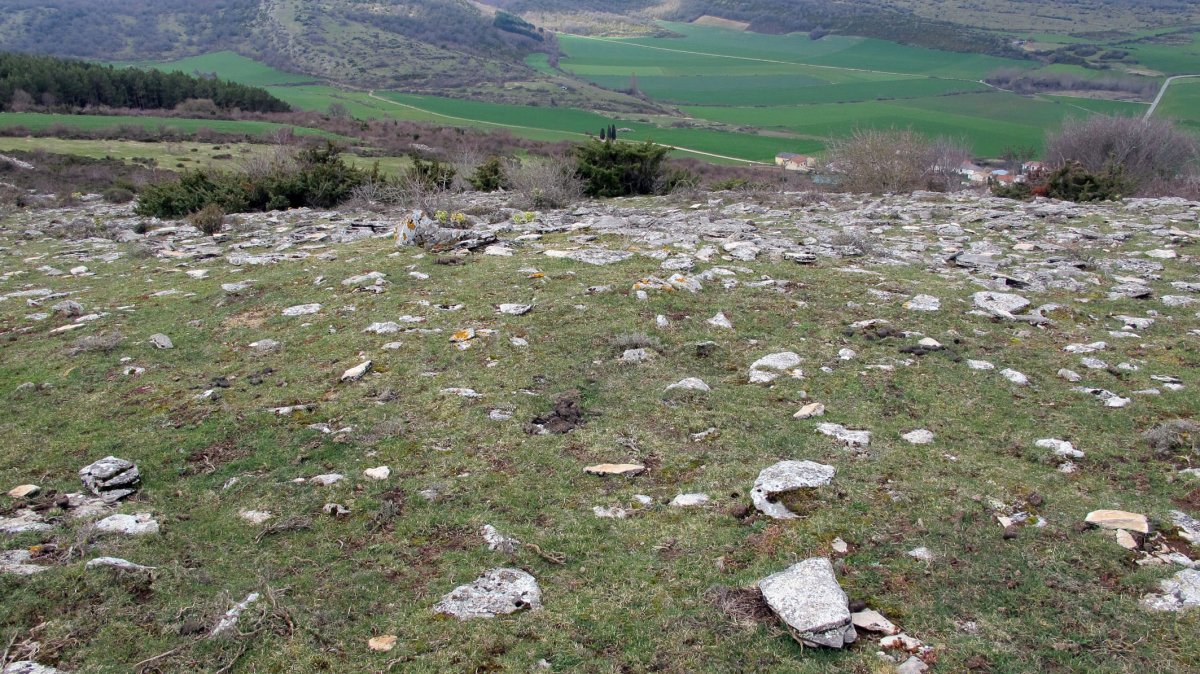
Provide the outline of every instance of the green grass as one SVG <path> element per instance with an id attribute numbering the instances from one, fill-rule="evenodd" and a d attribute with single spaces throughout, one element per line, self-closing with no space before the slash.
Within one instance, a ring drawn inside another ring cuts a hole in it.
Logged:
<path id="1" fill-rule="evenodd" d="M 911 128 L 931 136 L 942 136 L 964 140 L 979 156 L 999 156 L 1006 148 L 1014 146 L 1042 146 L 1045 130 L 1055 128 L 1067 117 L 1086 115 L 1085 105 L 1027 98 L 995 91 L 983 93 L 908 100 L 805 106 L 749 108 L 714 107 L 687 107 L 687 111 L 696 116 L 728 123 L 779 129 L 818 138 L 845 135 L 860 127 L 882 127 Z M 1145 107 L 1101 104 L 1096 111 L 1139 115 Z"/>
<path id="2" fill-rule="evenodd" d="M 1165 117 L 1173 119 L 1196 132 L 1200 132 L 1200 78 L 1195 78 L 1176 81 L 1170 86 L 1155 113 L 1156 117 Z"/>
<path id="3" fill-rule="evenodd" d="M 220 133 L 265 136 L 287 129 L 299 135 L 313 135 L 335 139 L 350 140 L 322 130 L 260 121 L 249 121 L 177 118 L 142 116 L 78 115 L 2 112 L 0 116 L 0 127 L 10 128 L 19 127 L 34 131 L 42 131 L 60 126 L 89 131 L 94 131 L 124 127 L 147 129 L 167 128 L 187 133 L 193 133 L 205 129 Z"/>
<path id="4" fill-rule="evenodd" d="M 112 262 L 86 260 L 96 277 L 50 277 L 35 267 L 76 265 L 90 244 L 26 237 L 25 230 L 46 225 L 40 213 L 0 215 L 0 265 L 25 273 L 0 280 L 0 294 L 31 286 L 60 290 L 105 317 L 72 334 L 50 335 L 66 318 L 30 323 L 24 300 L 0 301 L 0 323 L 10 326 L 0 367 L 0 482 L 41 484 L 47 494 L 79 491 L 78 468 L 111 452 L 139 463 L 145 486 L 121 512 L 153 512 L 163 532 L 149 539 L 91 539 L 65 517 L 46 538 L 63 552 L 63 565 L 28 579 L 0 575 L 0 633 L 6 643 L 39 642 L 38 660 L 72 671 L 129 672 L 133 663 L 165 652 L 159 671 L 312 671 L 529 671 L 543 658 L 558 672 L 883 672 L 872 638 L 848 651 L 801 649 L 773 620 L 739 625 L 706 599 L 713 586 L 744 587 L 805 557 L 827 555 L 836 536 L 854 547 L 837 565 L 842 586 L 939 651 L 936 671 L 964 672 L 982 662 L 993 674 L 1190 672 L 1200 660 L 1197 613 L 1149 614 L 1137 601 L 1175 568 L 1141 567 L 1104 532 L 1076 530 L 1088 510 L 1117 507 L 1146 513 L 1159 524 L 1196 485 L 1144 446 L 1138 432 L 1164 418 L 1195 415 L 1200 372 L 1194 311 L 1166 308 L 1156 300 L 1107 300 L 1104 288 L 1024 293 L 1062 306 L 1050 328 L 1032 330 L 965 313 L 975 285 L 960 276 L 855 259 L 807 267 L 761 258 L 739 277 L 790 279 L 790 290 L 710 284 L 699 294 L 655 292 L 638 302 L 629 287 L 660 266 L 651 256 L 597 268 L 520 249 L 515 257 L 471 256 L 456 267 L 378 239 L 314 249 L 312 258 L 237 272 L 220 258 L 185 261 L 138 257 L 130 244 L 94 248 L 124 254 Z M 1137 398 L 1128 410 L 1108 410 L 1052 374 L 1079 363 L 1062 345 L 1108 338 L 1109 314 L 1141 315 L 1151 309 L 1170 314 L 1136 340 L 1111 340 L 1106 360 L 1139 362 L 1138 373 L 1089 372 L 1089 381 L 1121 392 L 1151 385 L 1149 374 L 1177 374 L 1187 390 Z M 836 466 L 838 475 L 806 518 L 784 522 L 734 517 L 759 470 L 781 459 L 811 459 Z M 467 623 L 436 617 L 429 609 L 444 593 L 499 565 L 533 572 L 542 587 L 545 610 Z M 1017 389 L 942 352 L 897 365 L 904 339 L 870 340 L 843 332 L 849 322 L 871 318 L 937 338 L 961 355 L 1019 368 L 1035 385 Z M 825 420 L 873 430 L 870 451 L 853 454 L 791 416 L 805 396 L 828 406 Z M 579 390 L 589 421 L 570 435 L 529 436 L 521 428 L 567 390 Z M 761 354 L 791 349 L 804 355 L 807 380 L 745 385 L 746 366 Z M 1048 525 L 1003 541 L 988 499 L 1014 504 L 1037 492 Z M 205 629 L 249 591 L 271 592 L 241 617 L 240 634 L 223 641 L 196 640 L 188 624 Z M 1117 245 L 1120 255 L 1155 246 L 1150 216 L 1118 209 L 1110 219 L 1139 222 L 1133 238 L 1081 242 L 1085 253 Z M 658 359 L 644 366 L 620 366 L 614 336 L 645 331 L 660 343 Z M 1088 454 L 1075 475 L 1062 475 L 1032 442 L 1041 437 L 1067 438 Z M 554 565 L 525 547 L 512 558 L 487 549 L 478 533 L 484 523 L 566 558 Z M 107 554 L 158 567 L 151 584 L 84 569 L 82 561 Z M 308 528 L 265 535 L 236 516 L 244 508 L 309 520 Z M 363 335 L 368 322 L 422 314 L 440 334 Z M 604 480 L 582 474 L 589 463 L 631 459 L 652 466 L 641 478 Z M 67 353 L 77 337 L 120 329 L 126 341 L 111 352 Z M 376 268 L 394 281 L 382 295 L 354 293 L 337 281 Z M 664 398 L 663 387 L 685 376 L 701 376 L 714 391 L 694 398 Z M 595 519 L 592 506 L 631 505 L 635 493 L 656 501 L 627 520 Z M 917 291 L 942 297 L 943 311 L 916 315 L 899 304 Z M 663 505 L 679 492 L 709 492 L 713 507 L 682 511 Z M 498 330 L 461 352 L 446 337 L 465 326 Z M 1154 288 L 1195 276 L 1190 262 L 1169 260 Z M 360 383 L 338 384 L 338 376 L 366 355 L 376 370 Z M 283 318 L 281 308 L 315 300 L 325 305 L 318 317 Z M 534 299 L 537 306 L 527 317 L 500 316 L 492 305 Z M 330 471 L 349 478 L 327 489 L 291 481 Z M 400 637 L 392 653 L 371 654 L 365 641 L 378 633 Z M 930 446 L 907 445 L 897 435 L 920 426 L 937 434 Z M 885 218 L 871 222 L 888 242 L 915 237 Z M 1071 220 L 1064 225 L 1110 233 L 1107 216 Z M 278 418 L 267 407 L 313 403 L 311 413 Z M 574 232 L 545 234 L 538 245 L 571 248 Z M 713 330 L 702 321 L 722 309 L 737 331 Z M 905 552 L 923 544 L 939 555 L 932 564 L 912 560 Z M 280 351 L 256 357 L 248 342 L 279 339 Z M 307 428 L 317 422 L 354 429 L 339 439 Z M 176 348 L 156 351 L 146 341 L 155 332 L 170 334 Z M 438 394 L 450 385 L 477 389 L 477 401 Z M 219 284 L 253 278 L 253 290 L 230 296 Z M 792 219 L 754 216 L 760 227 L 791 230 Z M 390 465 L 389 481 L 367 482 L 363 468 Z M 717 355 L 697 359 L 692 344 L 716 340 Z M 956 218 L 935 201 L 925 225 Z M 4 540 L 6 549 L 41 544 L 39 535 Z M 343 520 L 321 514 L 330 501 L 351 509 Z M 1038 223 L 1020 231 L 1020 238 L 1051 236 Z M 514 411 L 510 423 L 488 419 L 495 407 Z M 866 288 L 899 293 L 895 300 L 875 300 Z M 688 437 L 711 426 L 720 431 L 702 443 Z M 181 272 L 209 268 L 211 278 L 194 281 Z M 147 372 L 124 376 L 125 355 Z M 49 385 L 38 391 L 13 393 L 26 381 Z M 855 362 L 836 359 L 843 346 L 859 352 Z M 589 296 L 584 289 L 604 283 L 616 291 Z M 669 328 L 653 328 L 656 313 L 673 317 Z M 443 494 L 434 503 L 417 494 L 433 486 Z M 1181 256 L 1200 254 L 1193 242 L 1178 244 Z M 878 276 L 839 272 L 868 265 Z M 604 237 L 599 243 L 616 249 L 631 243 Z M 707 216 L 745 219 L 737 209 Z M 462 303 L 460 312 L 429 306 Z M 214 387 L 217 399 L 194 399 Z"/>
<path id="5" fill-rule="evenodd" d="M 265 87 L 275 85 L 288 85 L 312 83 L 317 79 L 307 75 L 285 72 L 230 51 L 222 51 L 166 62 L 126 62 L 113 64 L 121 66 L 149 67 L 168 72 L 181 71 L 189 74 L 196 73 L 204 74 L 217 73 L 221 78 L 252 86 Z"/>

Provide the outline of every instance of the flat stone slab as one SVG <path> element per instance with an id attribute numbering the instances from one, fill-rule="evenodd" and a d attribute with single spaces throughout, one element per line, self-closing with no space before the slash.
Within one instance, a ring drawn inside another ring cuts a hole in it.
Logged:
<path id="1" fill-rule="evenodd" d="M 496 568 L 486 572 L 473 582 L 456 588 L 441 599 L 433 608 L 434 613 L 449 615 L 462 620 L 477 618 L 491 618 L 524 610 L 540 610 L 542 606 L 540 589 L 535 578 L 525 571 L 509 568 Z"/>
<path id="2" fill-rule="evenodd" d="M 847 596 L 838 583 L 830 560 L 826 558 L 811 558 L 798 563 L 781 572 L 769 576 L 759 581 L 759 587 L 768 606 L 788 627 L 794 638 L 807 645 L 840 648 L 856 640 L 857 636 L 851 621 Z"/>
<path id="3" fill-rule="evenodd" d="M 97 532 L 105 534 L 113 534 L 134 536 L 151 535 L 159 533 L 159 523 L 147 513 L 139 513 L 135 515 L 121 514 L 111 515 L 95 523 L 94 527 Z"/>
<path id="4" fill-rule="evenodd" d="M 1013 314 L 1029 306 L 1031 302 L 1027 299 L 1016 294 L 987 291 L 973 293 L 972 300 L 975 306 L 988 313 L 1004 318 L 1013 319 Z"/>
<path id="5" fill-rule="evenodd" d="M 1144 534 L 1149 533 L 1149 524 L 1145 515 L 1125 511 L 1113 510 L 1096 510 L 1088 513 L 1085 519 L 1087 524 L 1107 529 L 1122 529 Z"/>
<path id="6" fill-rule="evenodd" d="M 603 476 L 635 476 L 640 474 L 645 471 L 645 466 L 640 464 L 626 463 L 615 464 L 611 463 L 604 463 L 591 466 L 585 468 L 585 472 L 592 475 Z"/>
<path id="7" fill-rule="evenodd" d="M 754 505 L 759 511 L 775 519 L 796 519 L 798 516 L 787 509 L 784 505 L 773 500 L 778 495 L 800 489 L 815 489 L 829 484 L 837 471 L 834 467 L 810 461 L 781 461 L 761 471 L 757 478 L 751 491 L 751 498 Z"/>

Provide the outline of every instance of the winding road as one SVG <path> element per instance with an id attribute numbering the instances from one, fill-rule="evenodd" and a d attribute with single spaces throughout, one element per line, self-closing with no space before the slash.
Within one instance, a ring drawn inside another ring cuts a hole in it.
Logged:
<path id="1" fill-rule="evenodd" d="M 1178 79 L 1200 77 L 1200 74 L 1191 74 L 1187 75 L 1179 75 L 1168 77 L 1163 84 L 1154 100 L 1144 115 L 1144 119 L 1150 119 L 1163 98 L 1168 88 L 1172 82 Z"/>

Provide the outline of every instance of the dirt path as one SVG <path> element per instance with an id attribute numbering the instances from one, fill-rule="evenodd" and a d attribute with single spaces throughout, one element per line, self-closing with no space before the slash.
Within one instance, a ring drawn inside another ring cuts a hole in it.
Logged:
<path id="1" fill-rule="evenodd" d="M 1200 77 L 1200 74 L 1191 74 L 1187 75 L 1179 75 L 1168 77 L 1164 82 L 1154 100 L 1144 115 L 1144 119 L 1150 119 L 1156 110 L 1171 83 L 1176 80 L 1185 78 Z"/>

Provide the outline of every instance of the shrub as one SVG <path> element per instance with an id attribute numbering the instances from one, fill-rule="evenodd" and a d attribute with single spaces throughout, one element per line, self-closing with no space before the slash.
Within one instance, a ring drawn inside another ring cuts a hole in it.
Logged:
<path id="1" fill-rule="evenodd" d="M 514 202 L 517 207 L 525 209 L 564 208 L 580 200 L 584 195 L 585 190 L 584 183 L 575 173 L 576 165 L 570 158 L 560 156 L 532 159 L 515 164 L 509 171 L 512 190 L 515 194 Z"/>
<path id="2" fill-rule="evenodd" d="M 128 189 L 119 187 L 116 187 L 107 189 L 102 192 L 102 196 L 106 202 L 113 204 L 119 204 L 128 203 L 133 200 L 135 196 L 134 192 Z"/>
<path id="3" fill-rule="evenodd" d="M 296 207 L 328 208 L 336 206 L 349 199 L 356 188 L 374 176 L 348 165 L 341 159 L 339 148 L 331 143 L 301 150 L 295 157 L 281 156 L 257 160 L 248 164 L 241 173 L 198 170 L 185 172 L 177 182 L 154 185 L 143 190 L 136 209 L 137 214 L 167 218 L 177 218 L 196 212 L 209 205 L 215 205 L 225 213 L 286 209 Z"/>
<path id="4" fill-rule="evenodd" d="M 1099 177 L 1119 177 L 1124 191 L 1130 194 L 1157 180 L 1172 181 L 1195 171 L 1200 154 L 1196 139 L 1176 128 L 1172 122 L 1162 119 L 1096 115 L 1083 120 L 1067 119 L 1059 131 L 1048 136 L 1046 144 L 1046 161 L 1052 166 L 1062 168 L 1076 161 L 1084 171 Z M 1072 175 L 1081 175 L 1077 169 L 1070 169 Z"/>
<path id="5" fill-rule="evenodd" d="M 969 154 L 953 142 L 943 139 L 931 140 L 911 129 L 901 130 L 857 129 L 848 137 L 831 139 L 828 144 L 829 165 L 839 174 L 841 187 L 847 191 L 869 193 L 899 193 L 922 189 L 950 190 L 960 184 L 956 171 Z"/>
<path id="6" fill-rule="evenodd" d="M 1046 187 L 1047 197 L 1078 202 L 1089 202 L 1111 200 L 1119 200 L 1126 191 L 1128 184 L 1120 168 L 1112 165 L 1107 166 L 1099 172 L 1092 172 L 1078 162 L 1070 162 L 1051 172 L 1047 180 Z"/>
<path id="7" fill-rule="evenodd" d="M 504 164 L 500 157 L 493 155 L 475 168 L 468 181 L 474 189 L 483 192 L 492 192 L 509 188 L 509 182 L 504 168 Z"/>
<path id="8" fill-rule="evenodd" d="M 211 236 L 219 232 L 224 223 L 225 213 L 218 205 L 211 203 L 188 216 L 189 222 L 202 232 L 207 235 Z"/>
<path id="9" fill-rule="evenodd" d="M 585 195 L 592 197 L 612 197 L 653 194 L 660 185 L 662 166 L 671 148 L 646 142 L 637 145 L 625 143 L 590 141 L 576 148 L 576 171 L 583 180 Z"/>
<path id="10" fill-rule="evenodd" d="M 406 173 L 406 177 L 411 181 L 419 182 L 422 187 L 431 190 L 444 191 L 450 189 L 456 174 L 456 169 L 452 166 L 442 164 L 438 159 L 434 158 L 426 160 L 415 154 L 410 154 L 413 165 Z"/>

